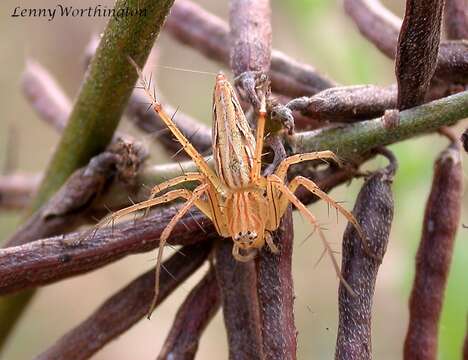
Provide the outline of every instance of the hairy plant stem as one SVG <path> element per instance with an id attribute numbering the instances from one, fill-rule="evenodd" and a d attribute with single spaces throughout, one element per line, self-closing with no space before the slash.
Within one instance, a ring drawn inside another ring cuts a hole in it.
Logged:
<path id="1" fill-rule="evenodd" d="M 174 0 L 151 1 L 147 0 L 118 0 L 114 7 L 116 12 L 121 8 L 123 12 L 127 7 L 145 9 L 145 16 L 131 16 L 120 18 L 114 17 L 109 21 L 97 51 L 90 65 L 59 144 L 50 163 L 46 174 L 29 211 L 37 210 L 65 181 L 74 170 L 83 165 L 93 156 L 105 149 L 112 137 L 138 77 L 128 60 L 129 56 L 141 67 L 144 63 Z M 0 299 L 0 349 L 33 293 L 18 295 L 22 301 L 9 297 Z"/>

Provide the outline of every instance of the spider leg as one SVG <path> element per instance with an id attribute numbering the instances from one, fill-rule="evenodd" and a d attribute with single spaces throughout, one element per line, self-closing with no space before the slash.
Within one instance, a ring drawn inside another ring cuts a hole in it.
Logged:
<path id="1" fill-rule="evenodd" d="M 256 145 L 253 165 L 252 170 L 252 174 L 251 178 L 254 183 L 258 180 L 261 174 L 261 164 L 262 152 L 264 140 L 264 133 L 266 117 L 266 101 L 264 95 L 261 101 L 261 106 L 259 112 L 259 116 L 257 121 L 256 140 Z"/>
<path id="2" fill-rule="evenodd" d="M 169 188 L 185 182 L 197 181 L 202 182 L 206 179 L 201 173 L 193 172 L 189 172 L 185 174 L 163 182 L 154 186 L 151 190 L 148 200 L 155 198 L 157 194 Z M 145 216 L 149 213 L 150 207 L 147 207 L 145 211 Z"/>
<path id="3" fill-rule="evenodd" d="M 322 151 L 310 153 L 301 154 L 297 154 L 289 157 L 283 160 L 275 171 L 275 175 L 279 177 L 280 179 L 284 179 L 287 173 L 288 168 L 292 165 L 302 162 L 311 160 L 324 159 L 331 159 L 335 161 L 339 166 L 343 165 L 340 159 L 331 151 Z"/>
<path id="4" fill-rule="evenodd" d="M 312 213 L 294 194 L 282 181 L 279 177 L 275 175 L 268 176 L 268 181 L 282 193 L 285 197 L 285 201 L 291 202 L 306 218 L 316 229 L 325 248 L 331 260 L 337 276 L 345 287 L 349 293 L 355 296 L 356 294 L 349 285 L 344 278 L 341 273 L 338 263 L 328 242 L 316 218 Z"/>
<path id="5" fill-rule="evenodd" d="M 251 249 L 244 255 L 240 253 L 240 249 L 238 245 L 234 243 L 233 245 L 232 252 L 233 257 L 238 261 L 243 262 L 247 262 L 255 258 L 255 257 L 257 253 L 257 249 Z"/>
<path id="6" fill-rule="evenodd" d="M 302 176 L 297 176 L 289 183 L 289 188 L 293 194 L 300 185 L 301 185 L 318 197 L 325 201 L 341 213 L 354 227 L 358 233 L 361 239 L 364 249 L 368 256 L 369 256 L 380 261 L 383 259 L 381 257 L 376 255 L 370 250 L 367 238 L 364 233 L 360 225 L 352 214 L 346 209 L 338 203 L 322 190 L 311 180 Z M 282 206 L 287 206 L 287 200 L 285 205 Z"/>
<path id="7" fill-rule="evenodd" d="M 278 247 L 274 244 L 272 236 L 270 232 L 268 231 L 266 231 L 265 234 L 265 240 L 272 253 L 276 254 L 280 252 L 279 251 Z"/>
<path id="8" fill-rule="evenodd" d="M 160 237 L 160 241 L 159 245 L 155 275 L 155 287 L 154 296 L 151 304 L 149 309 L 147 317 L 149 318 L 155 307 L 158 299 L 159 294 L 160 276 L 163 252 L 165 244 L 171 233 L 177 223 L 188 211 L 193 205 L 199 207 L 200 198 L 205 191 L 208 187 L 208 184 L 202 184 L 197 187 L 192 193 L 185 204 L 181 207 L 177 213 L 170 221 L 163 231 Z M 175 192 L 180 190 L 174 190 Z"/>
<path id="9" fill-rule="evenodd" d="M 194 147 L 184 135 L 177 127 L 169 115 L 164 110 L 160 102 L 156 100 L 155 95 L 151 92 L 150 85 L 144 78 L 142 71 L 134 61 L 129 57 L 129 62 L 133 65 L 137 72 L 141 83 L 146 94 L 151 101 L 151 106 L 175 137 L 185 151 L 192 159 L 199 169 L 210 181 L 217 190 L 224 193 L 226 191 L 225 187 L 212 169 L 208 165 L 203 157 Z"/>

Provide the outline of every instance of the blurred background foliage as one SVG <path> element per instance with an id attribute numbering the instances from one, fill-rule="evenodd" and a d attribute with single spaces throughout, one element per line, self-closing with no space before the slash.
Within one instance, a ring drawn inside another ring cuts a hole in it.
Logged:
<path id="1" fill-rule="evenodd" d="M 3 0 L 0 4 L 0 101 L 3 112 L 0 124 L 0 166 L 9 158 L 14 160 L 15 171 L 33 173 L 44 170 L 59 136 L 38 118 L 21 95 L 19 81 L 25 61 L 35 59 L 50 70 L 71 98 L 76 95 L 83 73 L 83 54 L 89 39 L 103 30 L 106 20 L 97 18 L 57 18 L 50 22 L 45 19 L 14 18 L 10 16 L 16 6 L 53 7 L 57 2 L 46 1 Z M 378 278 L 374 303 L 373 334 L 374 359 L 385 360 L 401 358 L 408 317 L 407 304 L 414 273 L 414 259 L 420 237 L 422 217 L 432 178 L 432 166 L 437 155 L 448 143 L 438 135 L 430 135 L 391 146 L 401 165 L 394 182 L 395 216 L 388 250 Z M 300 61 L 309 63 L 342 84 L 388 84 L 395 81 L 393 63 L 360 36 L 353 23 L 345 15 L 340 1 L 320 0 L 300 0 L 290 1 L 272 0 L 274 46 Z M 96 272 L 46 287 L 40 291 L 20 322 L 0 359 L 29 359 L 50 345 L 62 334 L 83 319 L 111 294 L 143 271 L 154 265 L 155 253 L 149 253 L 129 257 Z M 294 261 L 295 311 L 298 334 L 298 359 L 332 359 L 334 351 L 337 325 L 337 279 L 327 258 L 314 266 L 322 250 L 315 236 L 303 242 L 310 230 L 305 220 L 295 214 L 296 231 Z M 461 359 L 461 348 L 467 324 L 468 298 L 467 266 L 468 262 L 468 230 L 459 229 L 440 328 L 440 359 Z M 162 344 L 178 306 L 202 273 L 204 269 L 185 284 L 157 310 L 150 321 L 144 320 L 96 355 L 94 359 L 153 359 Z M 214 77 L 171 70 L 161 66 L 152 70 L 165 99 L 206 123 L 210 123 L 211 95 Z M 220 66 L 176 43 L 164 33 L 158 41 L 160 65 L 216 72 Z M 226 357 L 226 341 L 221 317 L 219 313 L 201 340 L 198 359 L 221 359 Z M 328 228 L 328 237 L 335 249 L 339 250 L 345 222 L 328 211 L 324 204 L 315 204 L 311 208 Z M 354 180 L 351 184 L 331 191 L 334 198 L 345 202 L 350 209 L 363 180 Z M 1 212 L 0 217 L 0 239 L 6 239 L 21 221 L 21 214 Z M 137 136 L 152 150 L 151 163 L 169 161 L 147 137 L 137 133 L 124 121 L 121 127 Z M 203 0 L 198 3 L 227 20 L 227 1 Z M 60 4 L 80 7 L 100 5 L 113 6 L 110 0 L 91 1 L 64 0 Z M 401 17 L 404 11 L 404 0 L 388 0 L 382 2 Z M 386 165 L 380 157 L 365 167 L 371 170 Z M 468 224 L 468 198 L 465 194 L 462 221 Z M 457 128 L 461 134 L 465 120 Z"/>

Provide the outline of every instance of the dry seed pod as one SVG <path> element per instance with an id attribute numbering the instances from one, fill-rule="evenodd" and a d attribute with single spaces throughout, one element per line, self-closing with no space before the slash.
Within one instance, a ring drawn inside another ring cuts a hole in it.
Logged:
<path id="1" fill-rule="evenodd" d="M 348 224 L 343 238 L 342 253 L 342 273 L 345 280 L 358 295 L 353 297 L 340 283 L 339 292 L 339 321 L 335 359 L 358 360 L 371 359 L 371 317 L 372 301 L 377 274 L 380 263 L 376 260 L 367 256 L 360 238 L 354 227 Z M 392 153 L 387 150 L 380 150 L 390 161 L 390 165 L 374 173 L 367 179 L 359 193 L 354 207 L 353 213 L 366 235 L 370 249 L 373 253 L 383 257 L 386 251 L 393 215 L 394 206 L 391 185 L 397 167 L 397 163 Z"/>
<path id="2" fill-rule="evenodd" d="M 409 325 L 404 347 L 404 360 L 435 360 L 437 356 L 437 346 L 438 326 L 452 254 L 456 232 L 459 226 L 460 221 L 463 186 L 463 175 L 460 152 L 455 143 L 443 151 L 435 163 L 433 182 L 430 195 L 426 207 L 423 224 L 422 236 L 416 258 L 416 274 L 409 304 L 410 312 Z"/>

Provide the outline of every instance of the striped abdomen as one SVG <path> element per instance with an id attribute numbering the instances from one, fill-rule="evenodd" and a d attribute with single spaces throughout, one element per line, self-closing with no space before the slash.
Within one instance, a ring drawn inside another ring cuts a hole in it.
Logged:
<path id="1" fill-rule="evenodd" d="M 237 98 L 233 88 L 222 73 L 217 75 L 213 98 L 213 153 L 216 171 L 219 177 L 229 188 L 238 189 L 246 186 L 251 183 L 251 172 L 253 165 L 253 159 L 255 151 L 255 139 Z"/>

